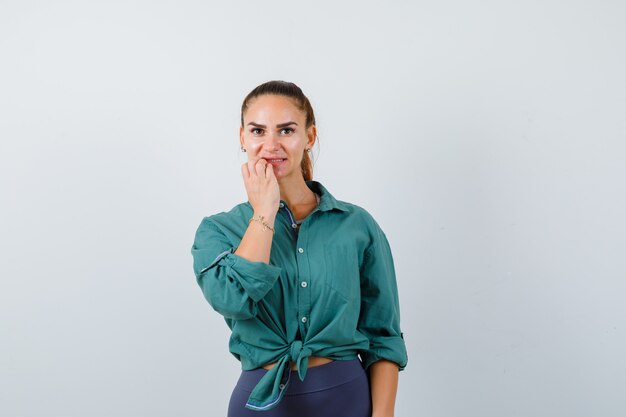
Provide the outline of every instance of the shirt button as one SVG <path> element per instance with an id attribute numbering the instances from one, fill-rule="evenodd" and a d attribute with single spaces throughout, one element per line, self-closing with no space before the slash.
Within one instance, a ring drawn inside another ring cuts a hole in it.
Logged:
<path id="1" fill-rule="evenodd" d="M 306 281 L 302 281 L 301 284 L 302 287 L 305 288 L 307 287 L 307 283 Z"/>
<path id="2" fill-rule="evenodd" d="M 282 202 L 281 201 L 279 205 L 282 209 L 284 207 L 284 203 Z"/>
<path id="3" fill-rule="evenodd" d="M 279 387 L 281 390 L 284 389 L 285 385 L 281 383 L 279 386 Z"/>
<path id="4" fill-rule="evenodd" d="M 301 321 L 304 323 L 306 323 L 307 319 L 307 317 L 302 317 Z"/>
<path id="5" fill-rule="evenodd" d="M 290 226 L 292 226 L 293 229 L 294 227 L 294 229 L 298 227 L 298 225 L 294 223 Z"/>
<path id="6" fill-rule="evenodd" d="M 304 251 L 304 249 L 302 248 L 298 248 L 298 252 L 301 253 L 305 252 Z"/>

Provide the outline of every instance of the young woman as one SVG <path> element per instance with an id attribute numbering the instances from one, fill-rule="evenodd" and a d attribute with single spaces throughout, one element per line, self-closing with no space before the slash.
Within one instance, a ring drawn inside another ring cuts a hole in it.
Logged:
<path id="1" fill-rule="evenodd" d="M 222 315 L 232 332 L 229 343 L 230 352 L 241 362 L 242 372 L 230 398 L 228 417 L 260 416 L 291 417 L 393 417 L 399 372 L 408 364 L 407 352 L 400 326 L 399 300 L 392 256 L 386 236 L 372 216 L 364 208 L 335 198 L 320 182 L 312 180 L 311 150 L 316 140 L 315 118 L 310 102 L 297 85 L 282 81 L 271 81 L 254 88 L 244 100 L 241 111 L 240 144 L 249 159 L 240 169 L 249 201 L 203 219 L 197 230 L 192 248 L 195 275 L 206 299 L 213 309 Z"/>

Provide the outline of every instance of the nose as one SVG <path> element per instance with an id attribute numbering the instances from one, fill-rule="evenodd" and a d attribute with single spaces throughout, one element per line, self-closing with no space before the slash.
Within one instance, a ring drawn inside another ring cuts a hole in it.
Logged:
<path id="1" fill-rule="evenodd" d="M 276 135 L 272 133 L 267 134 L 267 135 L 263 145 L 266 149 L 270 150 L 274 150 L 278 149 L 279 145 L 279 141 Z"/>

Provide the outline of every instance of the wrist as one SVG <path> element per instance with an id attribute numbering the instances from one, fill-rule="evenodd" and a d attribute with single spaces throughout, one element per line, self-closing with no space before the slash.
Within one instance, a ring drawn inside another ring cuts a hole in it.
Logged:
<path id="1" fill-rule="evenodd" d="M 273 226 L 276 216 L 277 212 L 272 212 L 268 210 L 255 210 L 253 213 L 252 217 L 257 218 L 261 215 L 263 217 L 264 221 Z"/>
<path id="2" fill-rule="evenodd" d="M 272 234 L 275 234 L 274 223 L 273 219 L 268 219 L 263 216 L 264 215 L 258 214 L 254 214 L 249 220 L 249 225 L 250 225 L 254 223 L 258 223 L 263 229 L 263 231 L 271 231 Z"/>

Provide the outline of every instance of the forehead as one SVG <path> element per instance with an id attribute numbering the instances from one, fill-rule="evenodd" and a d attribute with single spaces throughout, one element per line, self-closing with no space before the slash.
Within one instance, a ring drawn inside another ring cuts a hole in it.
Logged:
<path id="1" fill-rule="evenodd" d="M 244 117 L 248 121 L 262 122 L 262 120 L 269 121 L 276 121 L 278 123 L 290 120 L 304 120 L 304 113 L 298 109 L 296 101 L 288 97 L 277 95 L 263 95 L 252 100 L 249 104 Z"/>

